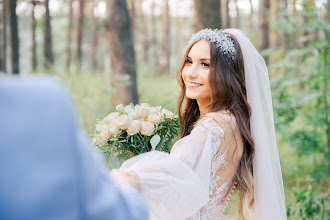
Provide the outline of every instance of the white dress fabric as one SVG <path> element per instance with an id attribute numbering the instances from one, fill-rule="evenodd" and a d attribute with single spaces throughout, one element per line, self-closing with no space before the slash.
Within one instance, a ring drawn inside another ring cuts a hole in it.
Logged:
<path id="1" fill-rule="evenodd" d="M 146 199 L 149 207 L 151 220 L 182 220 L 187 219 L 191 220 L 216 219 L 221 219 L 226 206 L 235 187 L 234 179 L 238 164 L 241 158 L 243 148 L 242 139 L 240 134 L 234 117 L 227 114 L 215 113 L 205 115 L 198 121 L 190 134 L 177 141 L 173 146 L 170 154 L 157 151 L 148 152 L 125 161 L 119 170 L 133 170 L 138 174 L 141 179 L 141 192 Z"/>

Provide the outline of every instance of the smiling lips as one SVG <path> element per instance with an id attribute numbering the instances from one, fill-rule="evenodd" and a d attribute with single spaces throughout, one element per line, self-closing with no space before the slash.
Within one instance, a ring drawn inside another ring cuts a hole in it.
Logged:
<path id="1" fill-rule="evenodd" d="M 189 88 L 196 88 L 202 86 L 203 84 L 198 83 L 186 82 L 186 86 Z"/>

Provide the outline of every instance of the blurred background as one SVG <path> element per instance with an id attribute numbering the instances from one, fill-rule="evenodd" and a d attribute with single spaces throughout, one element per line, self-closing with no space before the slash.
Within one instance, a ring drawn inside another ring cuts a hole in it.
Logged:
<path id="1" fill-rule="evenodd" d="M 85 128 L 89 135 L 93 135 L 93 126 L 98 118 L 102 118 L 114 110 L 115 105 L 121 103 L 125 104 L 146 102 L 152 105 L 161 105 L 175 112 L 176 101 L 180 88 L 176 81 L 176 71 L 183 58 L 187 43 L 191 35 L 202 28 L 237 28 L 244 31 L 266 60 L 270 74 L 278 147 L 280 156 L 286 196 L 287 214 L 289 219 L 330 219 L 329 193 L 330 157 L 329 93 L 330 88 L 329 65 L 329 1 L 321 0 L 140 0 L 0 0 L 0 70 L 2 74 L 41 75 L 50 74 L 64 82 L 71 92 L 79 113 L 81 125 Z"/>

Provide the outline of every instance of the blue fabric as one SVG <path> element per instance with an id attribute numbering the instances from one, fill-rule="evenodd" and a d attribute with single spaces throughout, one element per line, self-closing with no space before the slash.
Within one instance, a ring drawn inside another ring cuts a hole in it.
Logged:
<path id="1" fill-rule="evenodd" d="M 125 185 L 118 188 L 108 175 L 108 171 L 105 166 L 103 157 L 91 147 L 86 136 L 76 125 L 75 115 L 73 110 L 72 103 L 64 87 L 54 79 L 48 78 L 29 78 L 9 77 L 0 79 L 0 219 L 62 219 L 116 219 L 120 220 L 131 219 L 148 219 L 146 203 L 138 191 L 130 185 Z"/>

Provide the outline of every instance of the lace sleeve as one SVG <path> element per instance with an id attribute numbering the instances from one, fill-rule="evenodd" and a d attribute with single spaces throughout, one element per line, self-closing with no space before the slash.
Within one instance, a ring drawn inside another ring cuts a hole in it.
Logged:
<path id="1" fill-rule="evenodd" d="M 234 118 L 227 114 L 212 113 L 207 115 L 200 121 L 196 128 L 197 130 L 201 127 L 206 127 L 211 131 L 213 140 L 212 145 L 212 158 L 210 172 L 209 200 L 208 204 L 201 208 L 198 212 L 193 215 L 190 219 L 221 219 L 222 215 L 231 196 L 236 186 L 235 179 L 235 175 L 242 153 L 243 145 L 241 136 Z"/>

